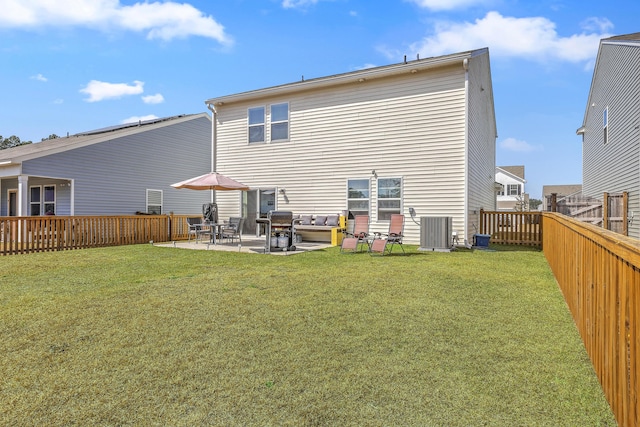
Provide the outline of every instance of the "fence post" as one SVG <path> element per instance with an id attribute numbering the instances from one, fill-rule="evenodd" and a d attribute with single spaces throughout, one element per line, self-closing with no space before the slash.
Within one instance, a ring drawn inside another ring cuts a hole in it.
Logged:
<path id="1" fill-rule="evenodd" d="M 551 212 L 557 212 L 557 193 L 551 193 Z"/>
<path id="2" fill-rule="evenodd" d="M 609 193 L 604 191 L 603 196 L 603 215 L 602 228 L 608 230 L 609 228 Z"/>

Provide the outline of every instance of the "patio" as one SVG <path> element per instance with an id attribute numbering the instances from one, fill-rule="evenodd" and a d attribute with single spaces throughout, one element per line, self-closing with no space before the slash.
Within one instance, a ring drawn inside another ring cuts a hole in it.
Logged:
<path id="1" fill-rule="evenodd" d="M 241 244 L 238 240 L 231 242 L 224 241 L 214 244 L 207 241 L 184 240 L 178 241 L 158 243 L 154 243 L 155 246 L 164 247 L 173 247 L 185 249 L 236 252 L 265 254 L 265 237 L 257 237 L 253 235 L 243 235 Z M 302 242 L 295 245 L 296 251 L 284 251 L 278 248 L 273 248 L 270 253 L 273 255 L 290 255 L 319 250 L 331 247 L 330 243 L 324 242 Z"/>

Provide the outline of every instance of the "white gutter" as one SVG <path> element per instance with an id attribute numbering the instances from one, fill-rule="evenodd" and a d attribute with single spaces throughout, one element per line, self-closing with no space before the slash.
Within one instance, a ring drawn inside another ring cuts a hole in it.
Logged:
<path id="1" fill-rule="evenodd" d="M 212 118 L 211 123 L 212 121 L 211 136 L 211 172 L 216 172 L 216 162 L 217 148 L 216 125 L 217 113 L 215 109 L 211 104 L 207 104 L 207 108 L 212 112 Z M 215 202 L 215 195 L 214 190 L 211 190 L 211 203 Z"/>
<path id="2" fill-rule="evenodd" d="M 470 209 L 469 202 L 469 152 L 469 85 L 469 65 L 468 60 L 466 57 L 463 61 L 463 67 L 465 71 L 464 86 L 465 84 L 465 114 L 464 118 L 465 124 L 465 148 L 464 152 L 465 178 L 466 183 L 465 185 L 464 200 L 463 207 L 464 205 L 463 223 L 464 221 L 463 241 L 465 246 L 469 245 L 467 240 L 468 232 L 469 210 Z"/>

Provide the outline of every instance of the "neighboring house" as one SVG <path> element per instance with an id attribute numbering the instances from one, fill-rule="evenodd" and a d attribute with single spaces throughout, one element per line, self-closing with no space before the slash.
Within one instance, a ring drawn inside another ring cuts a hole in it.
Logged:
<path id="1" fill-rule="evenodd" d="M 214 98 L 206 101 L 214 116 L 217 171 L 249 185 L 253 190 L 239 194 L 217 191 L 216 198 L 222 216 L 241 214 L 246 217 L 245 232 L 255 232 L 255 217 L 274 209 L 305 213 L 328 214 L 344 212 L 370 214 L 372 231 L 387 232 L 391 213 L 406 214 L 406 242 L 420 243 L 420 216 L 453 217 L 453 229 L 471 241 L 480 208 L 495 210 L 494 184 L 496 125 L 488 48 L 378 67 Z M 416 214 L 412 221 L 410 207 Z"/>
<path id="2" fill-rule="evenodd" d="M 507 211 L 519 211 L 528 210 L 528 195 L 525 191 L 525 167 L 522 165 L 518 166 L 501 166 L 495 168 L 497 210 Z"/>
<path id="3" fill-rule="evenodd" d="M 640 212 L 640 33 L 601 39 L 583 121 L 577 133 L 582 136 L 583 146 L 583 195 L 601 199 L 604 192 L 613 193 L 628 192 L 629 197 L 628 206 L 629 217 Z M 640 239 L 640 221 L 632 221 L 629 227 L 629 236 Z"/>
<path id="4" fill-rule="evenodd" d="M 543 186 L 543 191 L 542 198 L 543 203 L 541 207 L 542 211 L 547 211 L 551 210 L 551 195 L 556 193 L 556 201 L 559 201 L 568 196 L 576 196 L 582 193 L 582 184 L 572 184 L 570 185 L 547 185 Z"/>
<path id="5" fill-rule="evenodd" d="M 6 149 L 0 151 L 0 216 L 75 215 L 111 215 L 143 213 L 200 213 L 202 204 L 212 199 L 209 191 L 175 190 L 170 184 L 211 171 L 211 119 L 207 113 L 152 120 L 113 127 Z"/>

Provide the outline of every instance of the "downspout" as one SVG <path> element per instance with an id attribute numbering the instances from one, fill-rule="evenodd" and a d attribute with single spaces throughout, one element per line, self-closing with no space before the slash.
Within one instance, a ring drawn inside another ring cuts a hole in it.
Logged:
<path id="1" fill-rule="evenodd" d="M 464 152 L 465 182 L 464 203 L 463 201 L 464 209 L 463 219 L 464 223 L 464 229 L 463 233 L 464 239 L 464 246 L 468 247 L 470 246 L 467 238 L 468 234 L 469 208 L 469 65 L 468 58 L 465 58 L 462 65 L 465 71 L 465 115 L 464 119 L 465 133 L 465 148 Z"/>
<path id="2" fill-rule="evenodd" d="M 212 121 L 211 138 L 211 172 L 216 172 L 216 152 L 217 148 L 216 127 L 217 113 L 215 109 L 211 104 L 207 104 L 207 108 L 212 112 L 212 118 L 211 123 Z M 211 202 L 215 202 L 215 194 L 214 190 L 211 190 Z"/>

